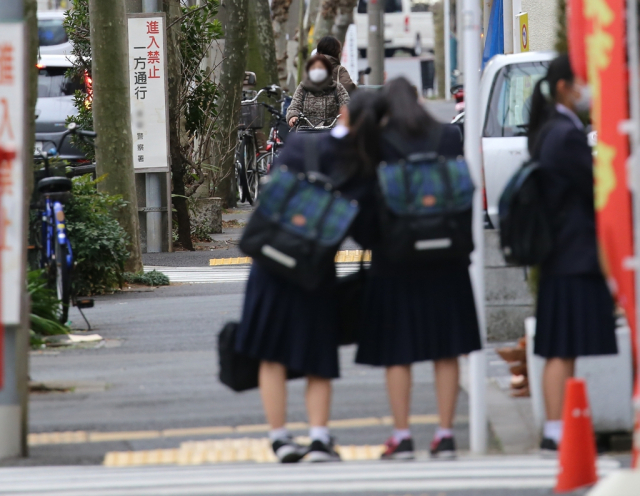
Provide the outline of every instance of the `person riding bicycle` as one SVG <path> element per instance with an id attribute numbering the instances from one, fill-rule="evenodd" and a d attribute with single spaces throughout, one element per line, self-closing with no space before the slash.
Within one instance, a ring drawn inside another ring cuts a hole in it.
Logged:
<path id="1" fill-rule="evenodd" d="M 295 91 L 292 101 L 287 111 L 286 118 L 290 128 L 295 125 L 301 113 L 314 126 L 329 125 L 336 119 L 340 112 L 340 108 L 348 104 L 350 100 L 349 94 L 341 83 L 334 81 L 332 77 L 332 65 L 324 55 L 315 55 L 309 59 L 306 65 L 305 78 Z M 303 120 L 300 125 L 308 124 Z"/>

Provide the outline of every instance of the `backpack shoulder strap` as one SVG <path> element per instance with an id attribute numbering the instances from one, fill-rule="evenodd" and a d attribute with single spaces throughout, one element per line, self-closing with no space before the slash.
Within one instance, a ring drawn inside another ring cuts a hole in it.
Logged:
<path id="1" fill-rule="evenodd" d="M 305 136 L 304 147 L 304 169 L 306 173 L 312 172 L 313 173 L 320 173 L 319 163 L 319 159 L 318 144 L 319 135 L 315 133 L 311 133 Z"/>

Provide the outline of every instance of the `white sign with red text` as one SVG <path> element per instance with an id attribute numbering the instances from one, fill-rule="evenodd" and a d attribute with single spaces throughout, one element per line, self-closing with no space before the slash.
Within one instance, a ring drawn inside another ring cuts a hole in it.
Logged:
<path id="1" fill-rule="evenodd" d="M 24 240 L 24 217 L 23 213 L 24 201 L 24 141 L 25 109 L 24 24 L 20 22 L 0 23 L 0 279 L 0 322 L 4 325 L 16 325 L 20 324 L 23 280 L 25 276 L 23 268 Z"/>
<path id="2" fill-rule="evenodd" d="M 347 69 L 352 80 L 357 83 L 359 78 L 358 69 L 358 59 L 357 36 L 357 28 L 355 23 L 350 25 L 347 30 L 341 56 L 341 65 Z"/>
<path id="3" fill-rule="evenodd" d="M 133 160 L 135 172 L 151 171 L 158 172 L 169 169 L 168 146 L 168 138 L 166 62 L 165 17 L 156 13 L 151 14 L 133 14 L 128 17 L 128 40 L 131 118 L 133 145 Z"/>

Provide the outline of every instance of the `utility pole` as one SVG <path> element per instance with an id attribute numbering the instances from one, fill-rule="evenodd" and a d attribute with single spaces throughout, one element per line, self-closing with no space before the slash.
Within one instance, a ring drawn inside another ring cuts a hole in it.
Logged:
<path id="1" fill-rule="evenodd" d="M 450 32 L 451 28 L 450 5 L 450 0 L 443 0 L 444 8 L 443 16 L 444 18 L 444 56 L 445 84 L 444 91 L 446 100 L 451 100 L 451 37 Z"/>
<path id="2" fill-rule="evenodd" d="M 480 81 L 481 37 L 481 18 L 480 5 L 477 0 L 463 0 L 463 27 L 464 44 L 465 112 L 464 153 L 476 187 L 473 206 L 473 233 L 475 249 L 471 256 L 472 264 L 470 269 L 482 341 L 486 341 L 485 297 L 484 280 L 484 234 L 482 186 L 483 182 L 481 151 L 480 97 L 479 92 Z M 486 357 L 483 349 L 469 354 L 469 398 L 470 420 L 470 447 L 473 454 L 485 454 L 487 447 L 486 376 Z"/>
<path id="3" fill-rule="evenodd" d="M 27 455 L 28 355 L 29 336 L 28 327 L 28 297 L 25 290 L 26 268 L 27 214 L 29 182 L 26 175 L 33 175 L 33 137 L 26 134 L 34 128 L 29 122 L 34 114 L 34 109 L 29 107 L 31 82 L 28 78 L 35 61 L 31 59 L 25 20 L 25 7 L 29 8 L 31 16 L 36 17 L 32 2 L 26 3 L 21 0 L 5 0 L 0 9 L 0 44 L 3 48 L 3 56 L 0 62 L 0 161 L 3 171 L 3 183 L 0 187 L 0 237 L 2 244 L 0 251 L 0 459 Z"/>
<path id="4" fill-rule="evenodd" d="M 131 272 L 138 272 L 142 270 L 137 202 L 133 164 L 127 48 L 127 20 L 124 0 L 113 0 L 109 2 L 102 0 L 89 0 L 90 26 L 90 35 L 92 51 L 92 69 L 94 97 L 92 106 L 93 110 L 94 128 L 97 134 L 96 145 L 96 167 L 98 177 L 106 174 L 106 178 L 99 184 L 99 188 L 110 194 L 120 195 L 128 204 L 118 212 L 118 220 L 129 236 L 130 240 L 130 256 L 125 269 Z"/>
<path id="5" fill-rule="evenodd" d="M 372 85 L 380 85 L 384 84 L 384 6 L 382 0 L 369 0 L 368 5 L 368 22 L 369 28 L 367 53 L 369 66 L 371 70 L 369 77 L 369 83 Z"/>

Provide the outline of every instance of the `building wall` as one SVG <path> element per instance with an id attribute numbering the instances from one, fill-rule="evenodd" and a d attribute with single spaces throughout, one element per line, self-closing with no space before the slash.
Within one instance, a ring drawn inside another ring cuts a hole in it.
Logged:
<path id="1" fill-rule="evenodd" d="M 527 12 L 529 20 L 530 42 L 530 51 L 540 51 L 553 50 L 554 46 L 557 27 L 557 0 L 521 0 L 521 4 L 522 12 Z"/>

